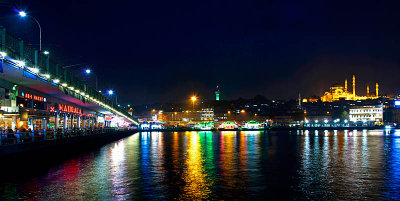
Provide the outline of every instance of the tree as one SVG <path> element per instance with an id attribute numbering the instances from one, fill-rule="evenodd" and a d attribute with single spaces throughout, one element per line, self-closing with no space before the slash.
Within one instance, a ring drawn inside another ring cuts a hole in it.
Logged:
<path id="1" fill-rule="evenodd" d="M 340 118 L 343 122 L 343 120 L 348 120 L 349 118 L 348 112 L 347 111 L 343 111 L 340 116 Z"/>

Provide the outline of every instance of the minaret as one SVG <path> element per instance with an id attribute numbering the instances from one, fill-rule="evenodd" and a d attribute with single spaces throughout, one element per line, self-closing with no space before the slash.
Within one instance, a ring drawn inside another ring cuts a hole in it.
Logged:
<path id="1" fill-rule="evenodd" d="M 354 101 L 356 96 L 355 89 L 355 75 L 353 75 L 353 99 Z"/>
<path id="2" fill-rule="evenodd" d="M 369 94 L 369 85 L 367 85 L 367 97 L 371 96 Z"/>
<path id="3" fill-rule="evenodd" d="M 299 91 L 298 104 L 298 108 L 301 109 L 301 95 Z"/>
<path id="4" fill-rule="evenodd" d="M 377 82 L 376 85 L 376 97 L 379 97 L 379 86 Z"/>
<path id="5" fill-rule="evenodd" d="M 348 90 L 347 83 L 347 77 L 345 80 L 345 92 L 349 91 Z"/>
<path id="6" fill-rule="evenodd" d="M 220 99 L 220 95 L 219 86 L 217 85 L 215 93 L 216 98 L 214 99 L 217 101 L 221 100 Z"/>

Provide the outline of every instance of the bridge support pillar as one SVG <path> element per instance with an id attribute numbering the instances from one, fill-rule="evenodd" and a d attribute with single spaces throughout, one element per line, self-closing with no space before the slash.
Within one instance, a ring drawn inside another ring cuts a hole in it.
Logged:
<path id="1" fill-rule="evenodd" d="M 68 124 L 67 126 L 67 124 L 68 118 L 66 113 L 64 113 L 63 130 L 62 128 L 62 130 L 63 138 L 65 133 L 66 132 Z"/>
<path id="2" fill-rule="evenodd" d="M 73 129 L 74 129 L 74 117 L 72 114 L 70 118 L 71 119 L 70 128 Z"/>
<path id="3" fill-rule="evenodd" d="M 47 130 L 47 119 L 45 118 L 43 118 L 43 121 L 42 128 L 44 132 L 44 133 L 43 136 L 44 134 L 43 139 L 46 140 Z"/>
<path id="4" fill-rule="evenodd" d="M 56 113 L 55 122 L 55 129 L 56 131 L 59 127 L 59 115 L 60 114 Z"/>

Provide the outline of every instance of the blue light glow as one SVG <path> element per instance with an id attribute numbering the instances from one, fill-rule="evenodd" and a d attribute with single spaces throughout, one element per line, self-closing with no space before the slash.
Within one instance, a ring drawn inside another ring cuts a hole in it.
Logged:
<path id="1" fill-rule="evenodd" d="M 27 13 L 23 11 L 20 11 L 18 14 L 22 17 L 26 17 L 27 15 Z"/>

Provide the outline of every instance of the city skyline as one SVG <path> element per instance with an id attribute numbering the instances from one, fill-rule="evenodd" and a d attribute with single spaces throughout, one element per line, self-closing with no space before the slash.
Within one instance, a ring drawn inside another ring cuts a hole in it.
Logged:
<path id="1" fill-rule="evenodd" d="M 371 2 L 338 4 L 331 2 L 314 2 L 306 3 L 273 1 L 264 3 L 258 1 L 246 2 L 204 2 L 200 4 L 189 2 L 174 4 L 158 3 L 157 8 L 149 3 L 100 4 L 94 1 L 56 2 L 51 1 L 33 2 L 22 1 L 18 4 L 12 3 L 0 8 L 3 13 L 2 22 L 6 29 L 29 41 L 33 45 L 37 45 L 37 29 L 31 21 L 19 19 L 10 7 L 26 10 L 41 22 L 43 29 L 43 47 L 51 52 L 50 56 L 67 65 L 79 63 L 90 63 L 94 70 L 107 85 L 100 83 L 102 89 L 114 89 L 122 102 L 137 104 L 172 101 L 181 94 L 205 94 L 219 84 L 226 99 L 247 98 L 260 94 L 270 98 L 279 99 L 297 98 L 299 92 L 305 96 L 319 95 L 341 78 L 356 74 L 361 78 L 358 86 L 366 86 L 368 81 L 382 83 L 382 94 L 395 93 L 399 90 L 396 81 L 386 73 L 399 74 L 399 62 L 397 57 L 399 24 L 393 16 L 396 10 L 394 6 L 381 2 Z M 77 29 L 83 30 L 78 34 L 72 31 Z M 386 12 L 375 12 L 376 7 Z M 184 101 L 187 97 L 182 95 L 180 101 Z"/>
<path id="2" fill-rule="evenodd" d="M 0 200 L 263 200 L 267 198 L 275 200 L 400 200 L 400 137 L 400 88 L 394 75 L 400 74 L 400 60 L 397 54 L 400 50 L 400 20 L 396 3 L 380 1 L 362 1 L 358 2 L 273 0 L 195 1 L 124 1 L 66 0 L 53 1 L 1 0 L 0 5 L 0 159 Z"/>

